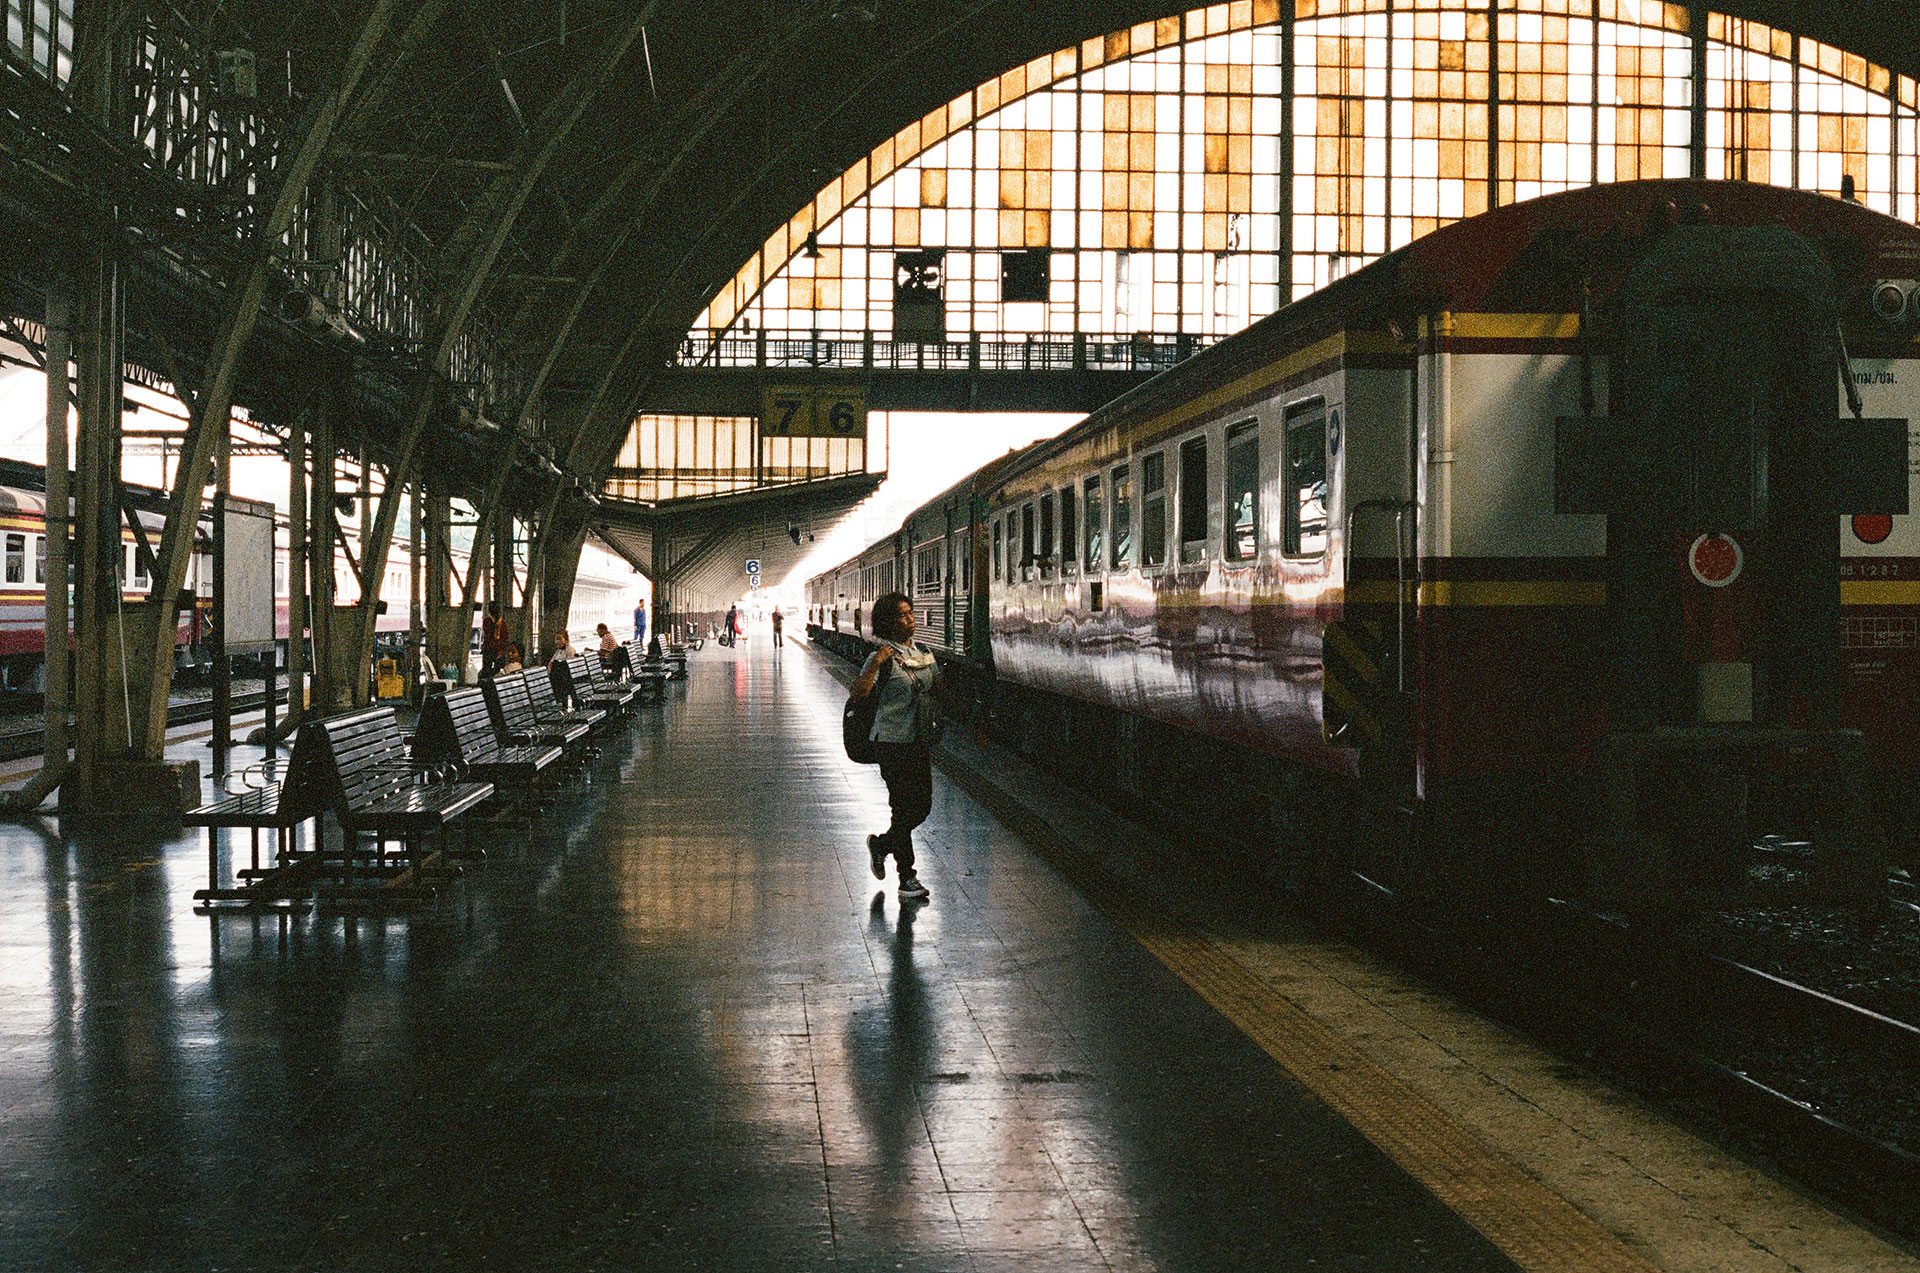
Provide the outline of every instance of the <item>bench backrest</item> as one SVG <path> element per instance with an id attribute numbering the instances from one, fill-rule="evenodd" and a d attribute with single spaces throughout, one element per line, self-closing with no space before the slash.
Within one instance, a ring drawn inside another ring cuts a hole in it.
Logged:
<path id="1" fill-rule="evenodd" d="M 566 710 L 555 690 L 550 676 L 529 673 L 523 683 L 528 693 L 532 708 L 537 716 L 552 716 L 560 714 Z"/>
<path id="2" fill-rule="evenodd" d="M 604 669 L 597 656 L 582 656 L 575 661 L 582 665 L 573 672 L 577 678 L 585 674 L 586 680 L 575 684 L 591 686 L 595 690 L 617 693 L 623 692 L 622 687 L 613 676 Z"/>
<path id="3" fill-rule="evenodd" d="M 529 691 L 529 673 L 523 672 L 497 675 L 483 682 L 483 690 L 497 730 L 503 735 L 518 735 L 538 732 L 539 722 Z"/>
<path id="4" fill-rule="evenodd" d="M 568 667 L 573 679 L 574 692 L 576 697 L 593 689 L 602 687 L 607 683 L 599 668 L 597 656 L 577 655 L 568 661 Z"/>
<path id="5" fill-rule="evenodd" d="M 462 688 L 431 696 L 423 703 L 414 754 L 420 759 L 431 761 L 449 760 L 461 763 L 475 763 L 498 749 L 498 738 L 483 692 L 477 688 Z"/>
<path id="6" fill-rule="evenodd" d="M 331 806 L 345 813 L 376 803 L 415 781 L 407 741 L 391 708 L 372 708 L 313 721 L 301 726 L 292 763 L 292 781 L 301 785 L 303 797 L 313 799 L 316 807 Z"/>
<path id="7" fill-rule="evenodd" d="M 576 702 L 583 687 L 576 683 L 570 660 L 562 660 L 548 663 L 548 689 L 555 701 L 563 705 Z"/>

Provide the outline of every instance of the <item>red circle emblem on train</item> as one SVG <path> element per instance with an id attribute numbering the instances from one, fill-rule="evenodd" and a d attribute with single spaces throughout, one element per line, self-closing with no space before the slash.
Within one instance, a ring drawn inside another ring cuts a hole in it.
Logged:
<path id="1" fill-rule="evenodd" d="M 1728 586 L 1737 579 L 1743 566 L 1744 556 L 1739 544 L 1729 536 L 1717 532 L 1698 535 L 1688 550 L 1688 564 L 1695 579 L 1705 586 L 1716 588 Z"/>
<path id="2" fill-rule="evenodd" d="M 1892 515 L 1882 513 L 1854 514 L 1851 520 L 1852 533 L 1862 542 L 1869 544 L 1880 544 L 1890 536 L 1892 526 Z"/>

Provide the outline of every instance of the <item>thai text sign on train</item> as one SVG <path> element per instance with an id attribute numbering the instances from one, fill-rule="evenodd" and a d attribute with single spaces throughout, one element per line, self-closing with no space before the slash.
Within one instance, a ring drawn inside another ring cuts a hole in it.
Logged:
<path id="1" fill-rule="evenodd" d="M 868 411 L 865 386 L 807 385 L 772 385 L 765 388 L 761 418 L 761 432 L 763 437 L 795 437 L 866 438 Z"/>

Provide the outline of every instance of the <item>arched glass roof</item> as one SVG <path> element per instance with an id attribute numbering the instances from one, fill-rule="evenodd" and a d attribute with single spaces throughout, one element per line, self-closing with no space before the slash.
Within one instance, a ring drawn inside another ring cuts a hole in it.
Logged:
<path id="1" fill-rule="evenodd" d="M 1480 0 L 1294 0 L 1235 0 L 1096 38 L 1011 70 L 909 125 L 829 184 L 724 285 L 694 326 L 695 334 L 756 329 L 905 339 L 1177 333 L 1223 336 L 1412 238 L 1489 207 L 1601 181 L 1690 175 L 1749 180 L 1838 193 L 1847 178 L 1865 204 L 1912 220 L 1916 193 L 1916 84 L 1855 55 L 1754 22 L 1709 12 L 1696 32 L 1684 6 L 1641 0 L 1497 0 L 1497 16 Z"/>

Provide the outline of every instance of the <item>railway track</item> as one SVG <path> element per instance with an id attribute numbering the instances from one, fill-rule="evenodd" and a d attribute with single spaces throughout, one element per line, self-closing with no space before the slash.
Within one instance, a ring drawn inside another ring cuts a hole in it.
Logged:
<path id="1" fill-rule="evenodd" d="M 1363 903 L 1358 909 L 1371 941 L 1559 1047 L 1630 1079 L 1641 1088 L 1751 1145 L 1799 1179 L 1904 1236 L 1920 1237 L 1920 1155 L 1911 1148 L 1920 1126 L 1897 1112 L 1879 1127 L 1860 1116 L 1867 1105 L 1913 1089 L 1920 1070 L 1920 1027 L 1726 957 L 1687 947 L 1656 947 L 1629 928 L 1576 906 L 1559 903 L 1506 928 L 1500 941 L 1444 922 L 1371 879 L 1358 875 Z"/>
<path id="2" fill-rule="evenodd" d="M 39 756 L 44 749 L 44 729 L 34 728 L 0 736 L 0 764 Z M 178 703 L 171 706 L 168 712 L 168 725 L 170 729 L 178 726 L 209 721 L 213 718 L 213 704 L 211 698 Z M 248 693 L 237 693 L 232 696 L 232 712 L 236 716 L 246 712 L 262 710 L 266 701 L 266 693 L 262 690 Z M 284 707 L 289 700 L 283 688 L 276 695 L 277 702 Z"/>

